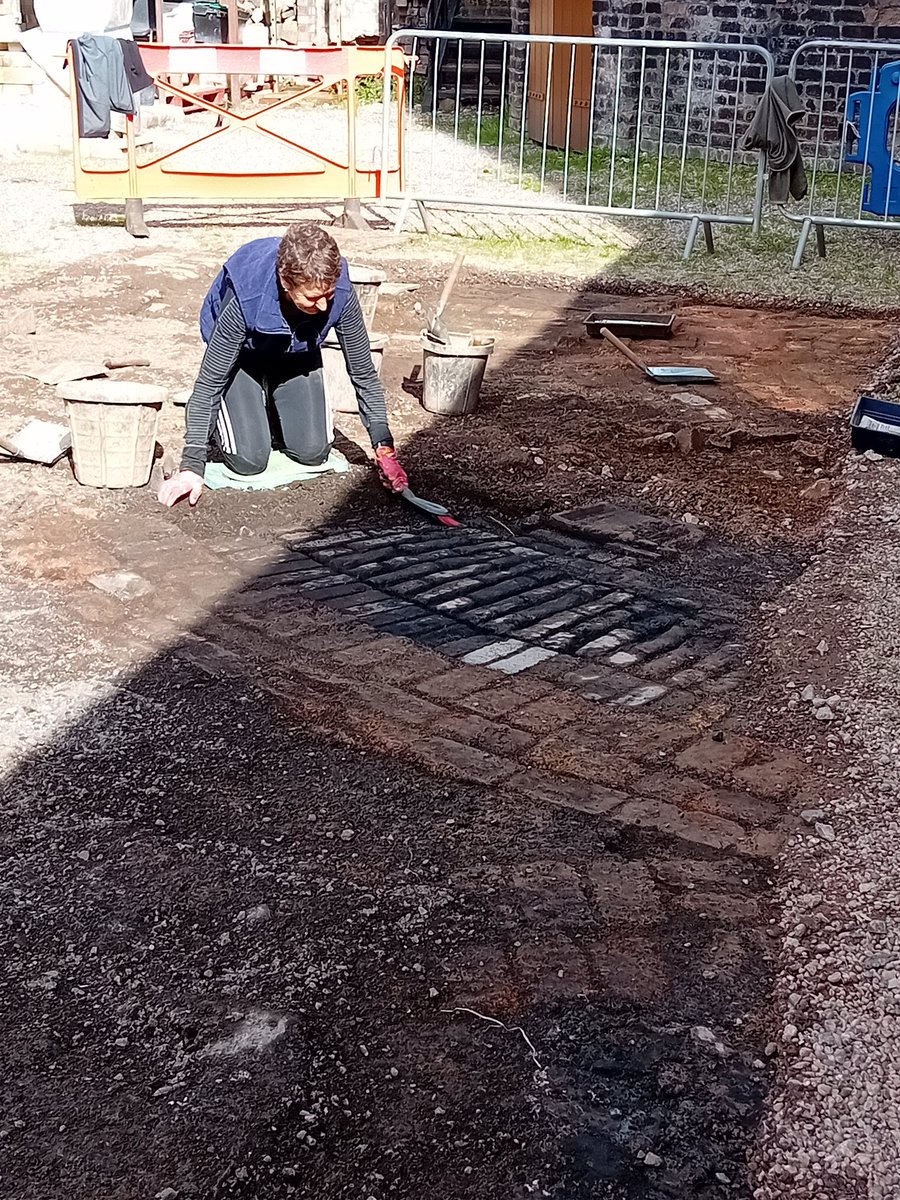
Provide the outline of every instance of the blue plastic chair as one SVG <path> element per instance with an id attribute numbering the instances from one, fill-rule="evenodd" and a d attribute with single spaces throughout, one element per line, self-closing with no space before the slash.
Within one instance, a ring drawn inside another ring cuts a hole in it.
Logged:
<path id="1" fill-rule="evenodd" d="M 862 210 L 883 217 L 900 216 L 900 165 L 892 157 L 891 128 L 900 93 L 900 62 L 892 62 L 883 66 L 873 81 L 876 85 L 868 91 L 851 94 L 848 100 L 847 121 L 858 131 L 858 139 L 855 149 L 847 152 L 845 161 L 859 164 L 869 169 L 870 174 L 864 188 Z M 896 140 L 900 148 L 900 134 Z"/>

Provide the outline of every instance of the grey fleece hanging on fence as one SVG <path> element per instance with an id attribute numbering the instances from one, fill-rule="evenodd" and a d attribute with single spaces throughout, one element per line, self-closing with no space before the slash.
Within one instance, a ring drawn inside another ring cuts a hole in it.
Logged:
<path id="1" fill-rule="evenodd" d="M 153 86 L 153 80 L 145 70 L 136 44 L 111 37 L 85 34 L 70 43 L 74 60 L 79 129 L 79 136 L 83 138 L 106 138 L 110 132 L 110 113 L 135 114 L 138 102 L 138 95 L 142 90 Z"/>
<path id="2" fill-rule="evenodd" d="M 742 141 L 743 150 L 763 150 L 767 154 L 769 174 L 769 198 L 773 203 L 784 204 L 791 196 L 796 200 L 803 199 L 807 193 L 807 178 L 801 156 L 796 127 L 806 113 L 794 81 L 789 76 L 778 76 L 766 92 Z"/>

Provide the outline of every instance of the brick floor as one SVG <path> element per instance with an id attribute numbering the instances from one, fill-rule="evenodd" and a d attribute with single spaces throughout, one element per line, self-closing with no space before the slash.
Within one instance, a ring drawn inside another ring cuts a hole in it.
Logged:
<path id="1" fill-rule="evenodd" d="M 444 713 L 434 725 L 434 731 L 438 734 L 497 754 L 515 756 L 533 745 L 534 737 L 526 732 L 495 721 L 490 721 L 471 713 L 466 714 Z"/>
<path id="2" fill-rule="evenodd" d="M 620 716 L 550 680 L 505 678 L 484 665 L 456 664 L 434 649 L 369 629 L 347 616 L 332 615 L 327 631 L 321 631 L 315 601 L 305 600 L 286 612 L 277 608 L 270 619 L 254 610 L 233 619 L 219 617 L 208 623 L 206 644 L 195 638 L 185 652 L 209 670 L 253 669 L 256 682 L 267 683 L 324 731 L 337 719 L 345 738 L 414 760 L 443 775 L 503 788 L 505 795 L 533 803 L 565 807 L 688 843 L 753 856 L 775 853 L 780 841 L 785 799 L 800 776 L 795 757 L 772 757 L 770 749 L 733 734 L 700 737 L 680 720 L 645 716 L 640 709 L 623 709 Z M 289 624 L 294 632 L 290 659 L 285 661 L 283 635 Z M 751 786 L 757 766 L 761 769 L 759 795 Z"/>
<path id="3" fill-rule="evenodd" d="M 514 762 L 477 749 L 464 743 L 440 736 L 434 736 L 414 742 L 409 748 L 411 754 L 416 760 L 441 772 L 474 782 L 492 785 L 513 775 L 516 768 Z"/>
<path id="4" fill-rule="evenodd" d="M 725 711 L 725 703 L 671 685 L 681 682 L 720 684 L 736 652 L 733 642 L 716 641 L 715 629 L 730 630 L 726 616 L 699 591 L 659 592 L 676 617 L 668 624 L 636 559 L 608 574 L 598 599 L 596 566 L 578 578 L 559 578 L 557 551 L 541 541 L 532 546 L 482 534 L 453 544 L 431 530 L 372 539 L 363 529 L 291 536 L 287 553 L 261 541 L 245 547 L 225 540 L 195 556 L 185 536 L 174 537 L 195 596 L 209 597 L 218 565 L 227 558 L 230 572 L 251 571 L 250 586 L 230 597 L 223 610 L 205 618 L 184 642 L 183 654 L 209 673 L 245 673 L 314 727 L 354 744 L 401 756 L 448 777 L 475 781 L 531 805 L 569 808 L 650 834 L 720 851 L 756 857 L 777 852 L 787 810 L 802 787 L 804 763 L 731 732 L 717 733 L 710 714 Z M 141 637 L 176 640 L 176 626 L 159 589 L 129 604 L 130 625 Z M 519 656 L 535 635 L 554 656 L 509 676 L 495 666 Z M 93 589 L 72 598 L 94 620 L 107 621 L 120 602 Z M 580 659 L 564 651 L 573 622 L 599 655 Z M 481 631 L 427 607 L 447 603 L 451 613 L 478 611 L 493 628 Z M 533 595 L 528 627 L 522 625 L 519 597 L 531 586 Z M 632 553 L 618 534 L 609 546 L 612 559 Z M 155 562 L 172 549 L 165 539 L 146 548 Z M 692 658 L 683 635 L 691 631 L 700 656 Z M 611 663 L 618 648 L 630 655 L 628 663 Z"/>
<path id="5" fill-rule="evenodd" d="M 626 793 L 596 785 L 572 781 L 555 774 L 539 771 L 529 771 L 516 775 L 508 781 L 504 789 L 508 795 L 537 802 L 559 805 L 595 815 L 607 816 L 629 801 Z"/>
<path id="6" fill-rule="evenodd" d="M 461 666 L 450 670 L 416 685 L 416 690 L 424 695 L 443 701 L 454 701 L 466 698 L 495 684 L 495 677 L 489 674 L 483 669 L 473 667 Z"/>

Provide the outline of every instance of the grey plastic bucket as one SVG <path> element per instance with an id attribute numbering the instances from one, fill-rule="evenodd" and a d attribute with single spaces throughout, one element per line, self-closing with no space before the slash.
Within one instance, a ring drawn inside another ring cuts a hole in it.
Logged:
<path id="1" fill-rule="evenodd" d="M 423 350 L 423 390 L 422 405 L 427 411 L 442 415 L 465 415 L 476 410 L 488 358 L 494 350 L 494 338 L 449 333 L 449 344 L 443 344 L 432 339 L 423 331 L 421 342 Z"/>
<path id="2" fill-rule="evenodd" d="M 371 330 L 374 323 L 381 285 L 387 280 L 385 273 L 379 270 L 355 264 L 348 264 L 349 277 L 360 302 L 366 327 Z"/>
<path id="3" fill-rule="evenodd" d="M 327 397 L 332 412 L 345 413 L 358 413 L 358 404 L 354 387 L 348 373 L 343 353 L 335 334 L 330 333 L 321 347 Z M 380 377 L 385 347 L 390 339 L 386 335 L 370 333 L 369 337 L 372 354 L 372 360 L 375 371 Z"/>

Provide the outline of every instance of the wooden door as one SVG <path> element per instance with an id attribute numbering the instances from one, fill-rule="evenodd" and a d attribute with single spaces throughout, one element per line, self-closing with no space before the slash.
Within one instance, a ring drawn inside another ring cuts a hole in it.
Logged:
<path id="1" fill-rule="evenodd" d="M 587 148 L 591 116 L 592 48 L 534 44 L 531 49 L 527 96 L 527 133 L 533 140 L 543 143 L 545 127 L 549 146 L 564 148 L 568 132 L 571 150 L 583 151 Z M 592 0 L 530 0 L 530 32 L 536 36 L 546 35 L 588 37 L 593 36 Z M 572 98 L 571 125 L 569 127 L 569 105 L 570 85 Z M 547 111 L 547 94 L 548 72 L 549 76 L 549 115 Z"/>

